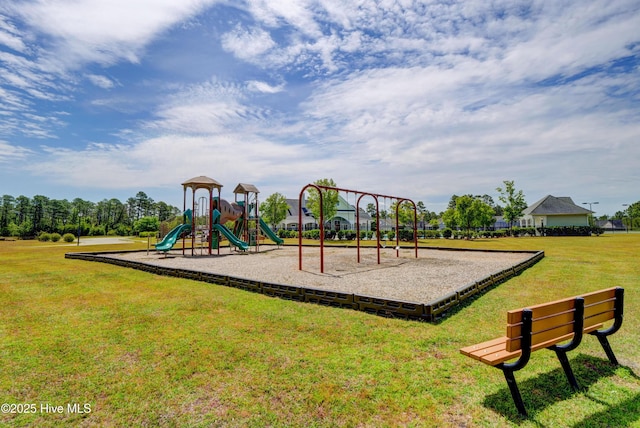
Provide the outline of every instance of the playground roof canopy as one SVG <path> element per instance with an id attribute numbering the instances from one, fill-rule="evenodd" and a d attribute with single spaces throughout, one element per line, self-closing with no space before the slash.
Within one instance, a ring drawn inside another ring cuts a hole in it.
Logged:
<path id="1" fill-rule="evenodd" d="M 235 195 L 236 194 L 243 193 L 241 194 L 254 193 L 259 193 L 259 191 L 256 186 L 255 186 L 251 184 L 239 183 L 234 190 Z"/>
<path id="2" fill-rule="evenodd" d="M 186 188 L 188 187 L 194 190 L 201 189 L 206 189 L 210 190 L 215 189 L 222 189 L 223 185 L 211 178 L 204 176 L 200 176 L 189 179 L 181 184 Z"/>

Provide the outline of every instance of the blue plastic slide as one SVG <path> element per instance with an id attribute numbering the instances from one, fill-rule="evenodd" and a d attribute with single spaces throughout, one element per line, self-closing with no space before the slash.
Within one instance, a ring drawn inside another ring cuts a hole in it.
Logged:
<path id="1" fill-rule="evenodd" d="M 213 227 L 214 230 L 217 230 L 222 233 L 223 236 L 233 245 L 244 251 L 249 250 L 249 245 L 245 242 L 239 239 L 227 228 L 223 225 L 219 224 L 214 224 Z"/>
<path id="2" fill-rule="evenodd" d="M 166 252 L 171 250 L 175 244 L 182 234 L 191 230 L 191 223 L 192 219 L 191 210 L 187 210 L 184 214 L 188 221 L 188 223 L 178 225 L 169 232 L 160 242 L 155 244 L 156 250 Z"/>

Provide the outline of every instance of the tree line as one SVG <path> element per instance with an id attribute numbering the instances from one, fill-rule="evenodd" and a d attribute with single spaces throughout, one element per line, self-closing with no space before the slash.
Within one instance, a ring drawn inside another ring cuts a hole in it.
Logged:
<path id="1" fill-rule="evenodd" d="M 161 201 L 157 202 L 141 191 L 123 202 L 115 198 L 103 200 L 97 203 L 77 198 L 70 201 L 66 199 L 53 199 L 39 194 L 33 197 L 4 195 L 0 201 L 0 236 L 8 236 L 24 238 L 35 237 L 43 232 L 64 234 L 69 233 L 93 236 L 108 235 L 128 236 L 137 231 L 136 226 L 144 224 L 144 219 L 153 218 L 161 222 L 171 220 L 181 212 L 178 208 Z"/>

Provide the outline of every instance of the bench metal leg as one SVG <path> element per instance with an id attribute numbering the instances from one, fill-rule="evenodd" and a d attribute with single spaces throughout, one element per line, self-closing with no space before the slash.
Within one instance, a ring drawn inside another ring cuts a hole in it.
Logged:
<path id="1" fill-rule="evenodd" d="M 555 349 L 556 354 L 560 362 L 568 381 L 570 385 L 574 391 L 578 391 L 580 388 L 569 362 L 566 352 L 558 349 Z"/>
<path id="2" fill-rule="evenodd" d="M 607 336 L 603 335 L 597 335 L 598 339 L 610 362 L 614 365 L 619 365 L 618 361 L 609 343 Z"/>
<path id="3" fill-rule="evenodd" d="M 503 367 L 503 372 L 509 388 L 516 407 L 518 411 L 522 416 L 527 417 L 527 412 L 524 405 L 521 395 L 512 370 L 504 369 Z"/>

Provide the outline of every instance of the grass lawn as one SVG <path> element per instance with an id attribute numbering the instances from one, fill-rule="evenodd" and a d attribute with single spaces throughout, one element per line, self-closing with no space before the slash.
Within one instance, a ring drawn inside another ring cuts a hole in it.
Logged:
<path id="1" fill-rule="evenodd" d="M 617 427 L 640 426 L 640 260 L 640 234 L 619 233 L 597 237 L 537 238 L 508 238 L 470 241 L 421 240 L 424 245 L 478 248 L 544 250 L 547 257 L 533 267 L 461 307 L 436 324 L 382 318 L 360 312 L 281 300 L 232 288 L 155 275 L 111 265 L 64 259 L 64 253 L 78 250 L 75 246 L 27 241 L 0 241 L 0 403 L 8 404 L 0 415 L 0 426 L 240 426 L 353 427 L 422 426 Z M 613 286 L 625 287 L 625 319 L 622 329 L 609 340 L 622 366 L 611 367 L 595 337 L 586 337 L 580 347 L 569 354 L 577 379 L 587 389 L 572 393 L 553 352 L 544 350 L 534 353 L 528 366 L 516 374 L 530 418 L 519 418 L 501 372 L 458 353 L 461 347 L 503 335 L 507 310 Z M 146 242 L 81 247 L 89 251 L 146 248 Z"/>

